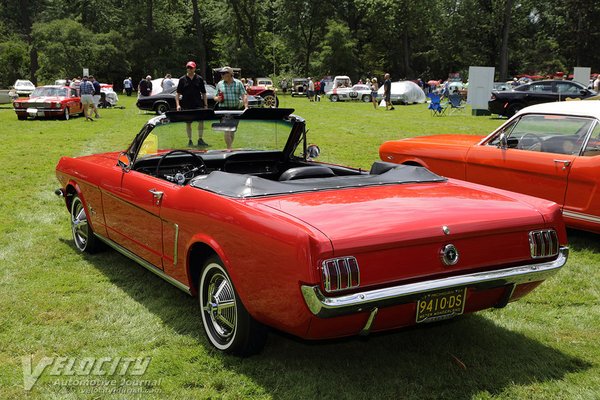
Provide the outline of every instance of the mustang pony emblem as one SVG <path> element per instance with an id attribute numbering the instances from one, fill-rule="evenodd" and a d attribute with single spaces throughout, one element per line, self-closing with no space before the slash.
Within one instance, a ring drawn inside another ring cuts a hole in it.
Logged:
<path id="1" fill-rule="evenodd" d="M 449 266 L 455 265 L 458 262 L 459 258 L 459 253 L 455 246 L 452 244 L 446 244 L 442 249 L 440 253 L 441 257 L 441 259 L 444 265 Z"/>

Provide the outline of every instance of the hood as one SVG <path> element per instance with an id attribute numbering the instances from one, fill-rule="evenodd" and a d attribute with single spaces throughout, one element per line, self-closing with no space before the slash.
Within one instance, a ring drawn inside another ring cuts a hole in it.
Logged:
<path id="1" fill-rule="evenodd" d="M 401 141 L 419 142 L 434 143 L 441 143 L 447 145 L 453 145 L 468 146 L 473 145 L 479 142 L 487 136 L 474 135 L 460 134 L 446 134 L 444 135 L 438 135 L 420 136 L 412 138 L 405 139 Z"/>

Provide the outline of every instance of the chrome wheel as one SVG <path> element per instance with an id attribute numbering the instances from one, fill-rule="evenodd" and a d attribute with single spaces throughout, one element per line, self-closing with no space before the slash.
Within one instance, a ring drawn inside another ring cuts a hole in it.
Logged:
<path id="1" fill-rule="evenodd" d="M 330 100 L 330 101 L 335 102 L 339 101 L 338 100 L 338 96 L 336 95 L 331 95 Z"/>
<path id="2" fill-rule="evenodd" d="M 82 203 L 79 197 L 75 196 L 73 199 L 71 206 L 71 223 L 73 238 L 76 247 L 81 251 L 86 251 L 88 246 L 90 231 L 86 214 Z"/>
<path id="3" fill-rule="evenodd" d="M 278 106 L 278 102 L 275 96 L 276 95 L 266 95 L 263 97 L 264 101 L 264 106 L 267 107 L 271 108 L 275 108 Z"/>
<path id="4" fill-rule="evenodd" d="M 210 263 L 205 267 L 201 280 L 201 296 L 202 315 L 204 326 L 210 340 L 216 347 L 222 350 L 227 349 L 235 338 L 237 325 L 237 305 L 235 293 L 229 278 L 221 265 L 214 263 Z"/>

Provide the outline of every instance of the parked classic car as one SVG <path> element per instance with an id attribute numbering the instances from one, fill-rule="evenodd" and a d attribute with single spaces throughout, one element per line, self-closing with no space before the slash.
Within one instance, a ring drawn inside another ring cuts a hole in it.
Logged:
<path id="1" fill-rule="evenodd" d="M 536 81 L 516 87 L 512 90 L 492 91 L 491 99 L 488 103 L 488 108 L 491 113 L 503 116 L 512 117 L 520 110 L 528 106 L 543 103 L 562 101 L 569 99 L 583 99 L 597 95 L 597 93 L 588 89 L 583 85 L 577 82 L 562 80 L 545 80 L 543 81 Z"/>
<path id="2" fill-rule="evenodd" d="M 375 161 L 370 171 L 310 161 L 317 154 L 316 147 L 307 145 L 305 121 L 290 109 L 257 108 L 240 111 L 193 110 L 167 113 L 149 120 L 125 151 L 61 159 L 55 169 L 61 187 L 55 192 L 65 198 L 76 250 L 93 252 L 104 242 L 192 296 L 198 296 L 204 330 L 211 344 L 222 351 L 245 355 L 259 351 L 265 343 L 267 325 L 306 339 L 334 338 L 436 321 L 492 307 L 502 307 L 528 293 L 563 266 L 567 259 L 566 233 L 558 205 L 548 201 L 442 177 L 422 168 Z M 203 124 L 205 140 L 213 142 L 224 136 L 234 137 L 235 151 L 186 149 L 186 123 Z"/>
<path id="3" fill-rule="evenodd" d="M 10 89 L 8 90 L 0 90 L 0 104 L 9 104 L 11 103 L 19 97 L 14 89 Z"/>
<path id="4" fill-rule="evenodd" d="M 600 233 L 600 101 L 579 101 L 544 104 L 528 107 L 486 137 L 474 135 L 447 135 L 425 136 L 384 143 L 380 148 L 380 156 L 382 160 L 395 163 L 424 166 L 445 176 L 496 187 L 548 199 L 561 205 L 567 226 Z"/>
<path id="5" fill-rule="evenodd" d="M 14 89 L 19 96 L 28 96 L 32 94 L 35 88 L 35 86 L 31 81 L 27 80 L 16 80 L 13 86 Z"/>
<path id="6" fill-rule="evenodd" d="M 29 98 L 18 99 L 14 101 L 13 106 L 15 112 L 19 120 L 24 120 L 29 117 L 34 118 L 51 118 L 56 117 L 68 120 L 72 114 L 83 114 L 83 107 L 77 89 L 64 86 L 48 85 L 47 86 L 37 87 L 33 92 Z"/>
<path id="7" fill-rule="evenodd" d="M 299 96 L 306 96 L 307 94 L 308 79 L 306 78 L 293 78 L 292 81 L 291 95 L 292 97 Z"/>
<path id="8" fill-rule="evenodd" d="M 264 101 L 264 106 L 267 107 L 275 108 L 279 106 L 279 100 L 277 96 L 276 90 L 273 88 L 268 88 L 262 85 L 256 85 L 254 86 L 250 86 L 246 88 L 247 94 L 250 96 L 261 97 Z M 262 81 L 263 83 L 266 81 Z"/>
<path id="9" fill-rule="evenodd" d="M 255 79 L 255 86 L 260 86 L 265 88 L 266 89 L 276 90 L 275 89 L 275 87 L 271 78 L 267 78 L 261 77 Z"/>
<path id="10" fill-rule="evenodd" d="M 155 95 L 138 97 L 136 105 L 140 110 L 153 111 L 160 115 L 168 111 L 176 111 L 175 97 L 177 88 L 175 87 L 163 92 L 161 92 Z M 214 97 L 216 93 L 216 90 L 214 86 L 205 84 L 208 100 L 208 104 L 209 108 L 214 108 L 215 104 Z M 264 104 L 264 100 L 259 96 L 248 95 L 248 101 L 249 107 L 262 107 Z"/>
<path id="11" fill-rule="evenodd" d="M 343 101 L 356 100 L 360 100 L 366 102 L 371 102 L 371 90 L 369 86 L 362 84 L 357 84 L 351 87 L 340 87 L 334 88 L 325 94 L 332 102 Z"/>

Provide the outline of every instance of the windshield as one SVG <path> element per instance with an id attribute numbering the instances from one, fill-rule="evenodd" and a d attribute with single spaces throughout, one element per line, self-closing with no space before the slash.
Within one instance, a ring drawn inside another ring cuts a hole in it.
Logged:
<path id="1" fill-rule="evenodd" d="M 228 116 L 218 119 L 190 122 L 166 122 L 158 125 L 149 133 L 141 145 L 137 160 L 174 149 L 205 150 L 209 152 L 217 152 L 227 148 L 226 139 L 232 137 L 232 149 L 240 149 L 268 151 L 282 151 L 287 141 L 293 126 L 293 122 L 285 120 L 251 120 L 235 119 Z M 199 137 L 210 146 L 197 147 Z M 191 135 L 191 141 L 188 135 L 188 131 Z"/>
<path id="2" fill-rule="evenodd" d="M 66 88 L 43 87 L 38 87 L 33 91 L 32 96 L 33 97 L 40 97 L 55 96 L 68 97 L 67 90 Z"/>
<path id="3" fill-rule="evenodd" d="M 33 83 L 29 81 L 25 80 L 17 80 L 15 84 L 15 86 L 28 87 L 34 87 Z"/>

